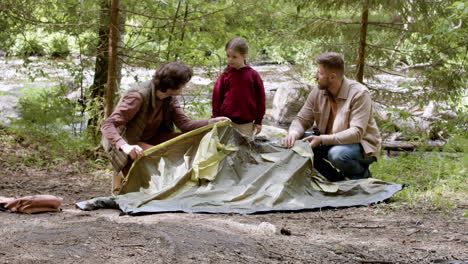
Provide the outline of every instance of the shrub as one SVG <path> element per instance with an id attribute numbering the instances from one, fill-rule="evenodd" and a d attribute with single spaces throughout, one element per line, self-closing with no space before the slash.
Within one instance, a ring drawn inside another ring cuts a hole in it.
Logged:
<path id="1" fill-rule="evenodd" d="M 16 43 L 12 48 L 11 51 L 12 54 L 18 56 L 44 56 L 46 53 L 43 44 L 35 37 L 33 37 L 28 39 L 24 38 L 17 38 Z"/>
<path id="2" fill-rule="evenodd" d="M 32 88 L 24 90 L 24 94 L 19 99 L 17 107 L 21 120 L 20 121 L 26 124 L 35 131 L 45 134 L 49 133 L 56 128 L 72 123 L 74 114 L 74 104 L 66 98 L 66 88 L 62 86 L 55 86 L 42 89 L 40 88 Z"/>
<path id="3" fill-rule="evenodd" d="M 77 105 L 66 98 L 67 88 L 63 86 L 54 86 L 45 88 L 31 88 L 24 91 L 24 95 L 20 97 L 16 108 L 19 113 L 19 120 L 12 120 L 9 128 L 13 133 L 22 137 L 32 144 L 44 149 L 43 153 L 47 158 L 54 159 L 59 158 L 72 159 L 83 152 L 90 147 L 89 141 L 84 133 L 76 133 L 72 130 L 73 124 L 80 120 L 76 113 Z"/>
<path id="4" fill-rule="evenodd" d="M 53 37 L 49 45 L 49 54 L 53 57 L 62 57 L 62 58 L 67 56 L 70 54 L 70 50 L 69 43 L 67 37 L 58 35 Z"/>

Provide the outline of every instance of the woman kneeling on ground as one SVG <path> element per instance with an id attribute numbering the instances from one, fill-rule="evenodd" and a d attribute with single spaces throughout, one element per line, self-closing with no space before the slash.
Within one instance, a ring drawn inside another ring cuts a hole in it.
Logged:
<path id="1" fill-rule="evenodd" d="M 193 70 L 182 62 L 170 62 L 162 65 L 156 72 L 151 80 L 135 85 L 127 91 L 111 115 L 105 120 L 101 129 L 103 136 L 103 145 L 108 154 L 114 168 L 117 173 L 114 177 L 113 188 L 114 193 L 119 191 L 122 179 L 128 172 L 133 161 L 143 156 L 143 151 L 163 142 L 182 134 L 174 132 L 174 125 L 183 132 L 187 132 L 202 127 L 211 123 L 229 120 L 225 117 L 218 117 L 207 120 L 194 121 L 188 118 L 179 104 L 177 97 L 190 80 L 193 74 Z"/>

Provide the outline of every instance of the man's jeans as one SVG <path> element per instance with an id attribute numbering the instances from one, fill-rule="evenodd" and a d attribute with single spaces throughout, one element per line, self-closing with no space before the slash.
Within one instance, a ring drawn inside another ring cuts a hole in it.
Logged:
<path id="1" fill-rule="evenodd" d="M 313 149 L 314 155 L 314 167 L 326 178 L 331 181 L 338 181 L 343 180 L 346 178 L 353 179 L 370 178 L 371 174 L 368 168 L 370 164 L 376 160 L 374 156 L 364 158 L 362 145 L 358 143 L 358 144 L 324 146 L 320 145 Z M 311 136 L 309 135 L 304 135 L 304 137 Z"/>

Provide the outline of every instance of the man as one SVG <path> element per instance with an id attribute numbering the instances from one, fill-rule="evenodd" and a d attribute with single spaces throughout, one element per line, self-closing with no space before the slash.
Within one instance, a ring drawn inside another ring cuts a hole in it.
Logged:
<path id="1" fill-rule="evenodd" d="M 291 124 L 287 137 L 283 138 L 282 142 L 284 146 L 289 148 L 293 146 L 296 140 L 301 139 L 310 143 L 314 153 L 314 167 L 324 176 L 331 181 L 340 181 L 346 178 L 357 179 L 371 177 L 369 165 L 375 161 L 380 149 L 381 141 L 379 130 L 373 117 L 372 106 L 369 90 L 363 85 L 355 81 L 347 79 L 344 75 L 344 60 L 342 55 L 334 52 L 330 52 L 319 55 L 315 60 L 318 68 L 315 76 L 318 86 L 312 90 L 305 104 Z M 312 135 L 304 132 L 312 126 L 315 122 L 321 135 Z"/>

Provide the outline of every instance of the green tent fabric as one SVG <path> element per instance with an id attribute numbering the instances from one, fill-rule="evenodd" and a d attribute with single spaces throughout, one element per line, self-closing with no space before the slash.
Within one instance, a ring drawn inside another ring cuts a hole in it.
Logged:
<path id="1" fill-rule="evenodd" d="M 230 126 L 230 122 L 209 125 L 185 134 L 145 151 L 145 156 L 134 163 L 128 174 L 120 195 L 112 197 L 102 197 L 77 203 L 78 208 L 86 210 L 108 207 L 118 208 L 128 214 L 138 214 L 176 211 L 218 213 L 240 213 L 244 214 L 273 211 L 288 211 L 329 207 L 344 207 L 370 204 L 387 199 L 402 189 L 401 185 L 386 182 L 371 178 L 367 179 L 336 182 L 329 182 L 313 170 L 313 152 L 306 142 L 298 141 L 292 149 L 283 148 L 272 141 L 249 141 Z"/>

